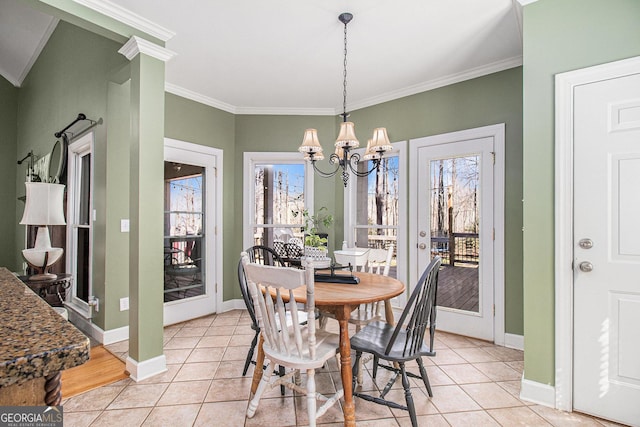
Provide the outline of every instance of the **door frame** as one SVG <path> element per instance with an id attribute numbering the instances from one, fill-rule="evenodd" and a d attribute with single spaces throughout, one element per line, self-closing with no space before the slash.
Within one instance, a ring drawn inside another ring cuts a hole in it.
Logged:
<path id="1" fill-rule="evenodd" d="M 504 232 L 505 224 L 504 219 L 505 202 L 505 123 L 491 125 L 409 140 L 410 153 L 409 178 L 410 185 L 409 192 L 410 196 L 409 201 L 409 249 L 409 283 L 417 282 L 419 274 L 416 270 L 417 260 L 417 247 L 418 243 L 417 230 L 418 220 L 417 211 L 418 190 L 417 186 L 418 166 L 418 155 L 415 143 L 418 139 L 430 145 L 439 145 L 467 140 L 491 137 L 494 141 L 495 162 L 494 167 L 494 202 L 493 206 L 494 218 L 494 250 L 493 258 L 494 314 L 493 325 L 494 344 L 505 346 L 505 290 L 504 257 L 505 251 Z"/>
<path id="2" fill-rule="evenodd" d="M 169 138 L 164 138 L 164 149 L 169 148 L 192 152 L 198 154 L 204 154 L 212 156 L 216 158 L 214 185 L 215 196 L 213 200 L 207 196 L 206 203 L 205 212 L 213 212 L 215 218 L 213 223 L 207 225 L 206 243 L 207 247 L 206 256 L 209 260 L 213 250 L 214 255 L 210 262 L 213 264 L 213 270 L 216 272 L 212 278 L 205 278 L 205 281 L 211 280 L 211 290 L 214 294 L 215 307 L 213 312 L 220 312 L 223 304 L 223 232 L 223 211 L 222 207 L 223 199 L 223 150 L 211 147 Z M 181 301 L 186 303 L 189 299 L 168 303 L 171 305 L 178 305 Z M 211 269 L 207 268 L 207 277 L 210 275 Z M 164 311 L 167 303 L 163 303 L 163 313 Z M 166 319 L 162 322 L 167 324 Z M 213 209 L 210 208 L 213 203 Z"/>
<path id="3" fill-rule="evenodd" d="M 555 80 L 555 194 L 554 208 L 555 212 L 555 345 L 555 408 L 567 411 L 573 411 L 573 340 L 574 336 L 573 323 L 574 294 L 573 249 L 573 184 L 574 166 L 573 162 L 574 142 L 574 92 L 576 87 L 640 72 L 640 56 L 623 60 L 567 72 L 556 75 Z"/>

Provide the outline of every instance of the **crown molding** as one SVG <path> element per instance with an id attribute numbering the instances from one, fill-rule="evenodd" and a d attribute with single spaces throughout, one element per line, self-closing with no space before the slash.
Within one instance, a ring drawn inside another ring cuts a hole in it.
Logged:
<path id="1" fill-rule="evenodd" d="M 539 0 L 516 0 L 521 6 L 525 6 L 529 4 L 537 2 Z"/>
<path id="2" fill-rule="evenodd" d="M 171 83 L 165 82 L 165 91 L 184 98 L 206 105 L 228 112 L 233 114 L 237 114 L 237 108 L 232 105 L 184 88 Z"/>
<path id="3" fill-rule="evenodd" d="M 273 107 L 269 108 L 257 107 L 237 107 L 236 110 L 238 115 L 298 115 L 333 116 L 338 114 L 334 108 L 319 108 Z"/>
<path id="4" fill-rule="evenodd" d="M 59 19 L 55 18 L 52 18 L 43 35 L 40 41 L 18 79 L 18 83 L 17 87 L 21 86 L 21 85 L 35 63 L 48 41 L 50 37 L 59 23 Z"/>
<path id="5" fill-rule="evenodd" d="M 157 24 L 118 5 L 107 0 L 73 0 L 74 2 L 114 19 L 136 29 L 165 42 L 174 37 L 176 33 Z"/>
<path id="6" fill-rule="evenodd" d="M 401 98 L 483 76 L 522 65 L 522 55 L 468 70 L 464 72 L 443 77 L 366 99 L 351 105 L 349 110 L 353 111 Z M 181 87 L 170 83 L 165 83 L 165 91 L 224 111 L 239 115 L 304 115 L 333 116 L 337 115 L 342 111 L 342 107 L 330 108 L 306 108 L 284 107 L 238 107 Z"/>
<path id="7" fill-rule="evenodd" d="M 353 111 L 390 101 L 424 92 L 453 84 L 487 75 L 522 65 L 522 55 L 467 70 L 463 72 L 424 82 L 397 90 L 389 92 L 351 104 L 349 110 Z M 338 106 L 335 110 L 337 115 L 341 110 Z"/>
<path id="8" fill-rule="evenodd" d="M 122 47 L 118 52 L 125 56 L 128 60 L 132 60 L 134 58 L 140 53 L 147 55 L 160 60 L 164 62 L 168 61 L 176 55 L 176 53 L 170 50 L 133 35 Z"/>

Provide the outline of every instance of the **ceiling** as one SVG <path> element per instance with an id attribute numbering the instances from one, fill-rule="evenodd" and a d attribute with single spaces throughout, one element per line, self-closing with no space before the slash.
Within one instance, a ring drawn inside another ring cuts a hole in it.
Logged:
<path id="1" fill-rule="evenodd" d="M 335 114 L 342 111 L 343 24 L 336 19 L 341 12 L 351 12 L 355 16 L 348 26 L 348 89 L 347 110 L 353 110 L 520 65 L 522 61 L 521 19 L 518 0 L 404 0 L 400 2 L 385 0 L 273 0 L 238 0 L 234 1 L 170 0 L 73 0 L 92 8 L 107 5 L 137 22 L 148 24 L 167 33 L 166 48 L 177 54 L 166 64 L 166 90 L 238 114 Z M 30 8 L 17 0 L 0 0 L 0 74 L 19 87 L 55 27 L 56 20 Z"/>

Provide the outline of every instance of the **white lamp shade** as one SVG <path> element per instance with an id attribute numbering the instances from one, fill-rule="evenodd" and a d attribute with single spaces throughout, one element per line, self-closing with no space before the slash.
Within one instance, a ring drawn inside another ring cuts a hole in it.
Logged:
<path id="1" fill-rule="evenodd" d="M 25 182 L 26 190 L 26 200 L 24 213 L 20 223 L 24 225 L 65 225 L 64 210 L 63 205 L 64 185 L 38 182 Z"/>
<path id="2" fill-rule="evenodd" d="M 321 145 L 320 145 L 316 129 L 306 129 L 303 137 L 303 141 L 298 151 L 302 153 L 322 153 L 323 150 Z M 314 159 L 319 160 L 321 159 L 317 156 L 314 156 Z"/>
<path id="3" fill-rule="evenodd" d="M 373 148 L 372 139 L 368 139 L 367 147 L 365 153 L 363 157 L 364 160 L 370 160 L 377 159 L 381 158 L 381 155 L 377 152 L 373 150 Z"/>
<path id="4" fill-rule="evenodd" d="M 373 135 L 371 149 L 373 151 L 380 152 L 384 152 L 391 151 L 393 148 L 390 142 L 388 137 L 386 128 L 376 128 Z"/>
<path id="5" fill-rule="evenodd" d="M 332 163 L 339 163 L 339 161 L 343 159 L 344 155 L 344 151 L 342 147 L 336 147 L 335 151 L 335 155 L 339 158 L 336 160 L 331 160 Z"/>
<path id="6" fill-rule="evenodd" d="M 340 127 L 340 131 L 337 139 L 335 143 L 335 147 L 346 147 L 355 148 L 359 147 L 359 142 L 355 134 L 355 127 L 353 122 L 342 122 Z"/>

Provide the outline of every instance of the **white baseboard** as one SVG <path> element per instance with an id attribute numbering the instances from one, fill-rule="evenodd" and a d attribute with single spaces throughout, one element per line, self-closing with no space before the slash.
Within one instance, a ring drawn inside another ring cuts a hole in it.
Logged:
<path id="1" fill-rule="evenodd" d="M 94 325 L 95 329 L 99 330 L 102 335 L 102 340 L 101 342 L 105 345 L 111 344 L 129 339 L 129 326 L 125 326 L 118 328 L 105 331 L 101 330 L 101 329 Z"/>
<path id="2" fill-rule="evenodd" d="M 232 300 L 224 301 L 221 308 L 220 313 L 226 312 L 228 311 L 240 309 L 246 309 L 246 306 L 243 299 L 234 299 Z"/>
<path id="3" fill-rule="evenodd" d="M 504 346 L 506 347 L 524 351 L 524 336 L 520 335 L 505 333 L 504 340 Z"/>
<path id="4" fill-rule="evenodd" d="M 555 391 L 555 387 L 547 384 L 544 384 L 522 378 L 521 385 L 520 399 L 539 404 L 548 407 L 555 408 L 556 395 Z"/>
<path id="5" fill-rule="evenodd" d="M 138 382 L 167 371 L 166 360 L 164 354 L 150 359 L 139 362 L 128 356 L 126 360 L 126 370 L 130 373 L 130 378 L 137 382 Z"/>

